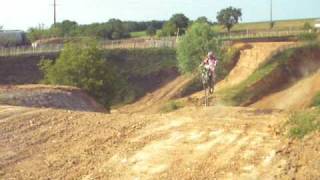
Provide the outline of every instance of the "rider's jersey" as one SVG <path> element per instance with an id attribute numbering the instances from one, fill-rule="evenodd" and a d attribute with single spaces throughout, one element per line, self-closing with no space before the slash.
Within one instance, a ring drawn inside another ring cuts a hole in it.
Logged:
<path id="1" fill-rule="evenodd" d="M 204 63 L 204 67 L 208 69 L 213 73 L 215 72 L 215 70 L 217 63 L 217 59 L 213 58 L 207 58 L 209 59 L 205 59 L 203 65 Z"/>

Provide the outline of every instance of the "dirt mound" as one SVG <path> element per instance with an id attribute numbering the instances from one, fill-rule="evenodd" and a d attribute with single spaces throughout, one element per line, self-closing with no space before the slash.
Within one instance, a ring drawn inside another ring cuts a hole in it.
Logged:
<path id="1" fill-rule="evenodd" d="M 124 113 L 149 112 L 147 113 L 158 112 L 160 108 L 171 99 L 176 97 L 180 95 L 179 94 L 183 89 L 193 78 L 189 76 L 178 76 L 178 77 L 174 79 L 158 89 L 153 92 L 146 95 L 136 102 L 117 109 L 117 111 Z"/>
<path id="2" fill-rule="evenodd" d="M 39 179 L 43 178 L 54 179 L 203 179 L 207 178 L 218 179 L 274 179 L 281 171 L 281 167 L 286 167 L 286 159 L 280 158 L 275 158 L 278 145 L 282 144 L 280 139 L 273 130 L 275 126 L 286 119 L 286 114 L 274 111 L 262 111 L 249 108 L 239 108 L 221 107 L 201 108 L 191 107 L 169 114 L 154 114 L 150 115 L 134 114 L 106 114 L 47 109 L 40 109 L 6 106 L 0 106 L 0 178 L 7 179 L 13 178 L 22 179 Z"/>
<path id="3" fill-rule="evenodd" d="M 7 105 L 21 106 L 32 107 L 37 107 L 54 108 L 74 110 L 81 111 L 85 111 L 104 112 L 105 110 L 102 106 L 97 103 L 83 91 L 77 88 L 64 86 L 58 86 L 36 85 L 23 85 L 19 86 L 0 86 L 0 104 Z"/>
<path id="4" fill-rule="evenodd" d="M 217 84 L 216 89 L 219 90 L 225 88 L 231 87 L 238 84 L 243 81 L 247 79 L 259 66 L 267 60 L 268 60 L 271 55 L 275 52 L 281 48 L 284 48 L 290 45 L 294 44 L 294 42 L 267 42 L 263 43 L 249 43 L 249 45 L 253 47 L 250 49 L 245 49 L 241 51 L 240 59 L 239 59 L 237 64 L 232 70 L 226 78 Z"/>
<path id="5" fill-rule="evenodd" d="M 265 108 L 296 109 L 305 108 L 309 106 L 313 97 L 320 91 L 319 81 L 320 83 L 320 62 L 319 60 L 320 56 L 319 47 L 307 46 L 295 49 L 294 49 L 286 62 L 281 64 L 271 72 L 246 90 L 246 94 L 254 94 L 251 98 L 247 100 L 247 105 L 251 105 L 253 103 L 252 107 Z"/>
<path id="6" fill-rule="evenodd" d="M 245 45 L 252 48 L 241 49 L 240 53 L 240 57 L 237 63 L 226 78 L 218 83 L 215 87 L 215 91 L 220 91 L 224 89 L 232 87 L 240 83 L 245 80 L 255 71 L 256 71 L 259 66 L 264 63 L 275 53 L 281 49 L 285 49 L 295 44 L 295 42 L 257 42 L 255 43 L 237 43 L 232 46 L 236 47 L 240 47 Z M 199 99 L 203 96 L 203 92 L 199 92 L 192 95 L 191 98 L 195 99 Z"/>
<path id="7" fill-rule="evenodd" d="M 287 109 L 296 110 L 309 107 L 312 102 L 312 98 L 319 92 L 320 92 L 320 71 L 310 76 L 299 81 L 290 87 L 279 92 L 277 92 L 263 98 L 257 102 L 250 106 L 260 108 L 268 108 Z"/>

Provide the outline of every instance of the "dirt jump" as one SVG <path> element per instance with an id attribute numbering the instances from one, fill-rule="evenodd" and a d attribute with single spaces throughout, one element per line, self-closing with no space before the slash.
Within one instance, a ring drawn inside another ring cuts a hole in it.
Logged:
<path id="1" fill-rule="evenodd" d="M 274 93 L 268 96 L 263 98 L 257 102 L 250 106 L 260 108 L 270 108 L 285 109 L 296 110 L 305 108 L 309 107 L 312 102 L 312 98 L 319 92 L 320 92 L 320 71 L 307 77 L 301 80 L 294 84 L 290 87 L 279 92 Z"/>
<path id="2" fill-rule="evenodd" d="M 170 113 L 158 113 L 159 109 L 163 104 L 176 97 L 184 86 L 191 81 L 191 77 L 181 76 L 134 103 L 117 109 L 115 113 L 85 112 L 83 111 L 100 111 L 100 106 L 95 103 L 88 103 L 87 95 L 74 96 L 77 100 L 70 98 L 72 102 L 86 102 L 88 106 L 82 107 L 71 105 L 60 106 L 53 103 L 47 95 L 56 94 L 52 97 L 62 102 L 68 101 L 65 93 L 78 89 L 44 87 L 36 88 L 32 86 L 10 87 L 0 88 L 2 102 L 0 106 L 0 179 L 81 179 L 85 180 L 98 179 L 228 179 L 267 179 L 317 179 L 319 175 L 320 150 L 319 134 L 314 134 L 304 141 L 288 141 L 281 133 L 281 129 L 290 115 L 286 110 L 263 108 L 256 107 L 281 106 L 270 103 L 284 94 L 296 92 L 297 99 L 307 93 L 312 93 L 318 90 L 319 72 L 280 92 L 266 97 L 252 107 L 208 106 L 188 106 Z M 218 90 L 232 86 L 244 80 L 274 53 L 280 48 L 284 48 L 293 43 L 251 43 L 252 49 L 242 51 L 238 63 L 226 79 L 220 82 L 217 86 Z M 286 107 L 295 107 L 296 103 L 288 102 Z M 21 91 L 24 92 L 23 96 L 11 95 Z M 191 96 L 203 96 L 202 91 Z M 295 91 L 302 87 L 307 91 Z M 51 102 L 48 106 L 43 102 Z M 307 100 L 297 106 L 302 106 Z M 29 108 L 24 106 L 34 106 Z"/>
<path id="3" fill-rule="evenodd" d="M 69 109 L 69 110 L 84 111 L 105 112 L 106 110 L 84 91 L 78 88 L 63 86 L 36 85 L 16 85 L 18 86 L 10 85 L 0 85 L 0 104 L 30 107 L 50 108 Z"/>

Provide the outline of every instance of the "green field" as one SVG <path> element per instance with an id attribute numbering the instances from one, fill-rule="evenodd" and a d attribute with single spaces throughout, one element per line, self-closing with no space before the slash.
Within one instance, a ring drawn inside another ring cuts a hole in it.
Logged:
<path id="1" fill-rule="evenodd" d="M 315 22 L 315 19 L 299 19 L 295 20 L 283 20 L 275 21 L 274 27 L 273 30 L 301 30 L 306 22 L 310 23 L 311 26 L 314 26 Z M 252 31 L 256 31 L 269 30 L 270 28 L 270 22 L 266 21 L 268 22 L 260 22 L 246 23 L 242 23 L 235 25 L 232 31 L 245 31 L 247 30 Z M 220 26 L 220 25 L 217 28 L 220 32 L 227 31 Z"/>
<path id="2" fill-rule="evenodd" d="M 137 32 L 131 32 L 130 35 L 132 38 L 142 37 L 146 37 L 147 36 L 146 31 L 141 31 Z"/>
<path id="3" fill-rule="evenodd" d="M 285 20 L 281 20 L 275 21 L 274 27 L 273 30 L 302 30 L 304 25 L 307 21 L 312 26 L 314 26 L 316 18 L 311 18 L 309 19 L 305 19 Z M 244 23 L 240 23 L 234 26 L 231 31 L 233 32 L 246 31 L 262 31 L 269 30 L 270 28 L 270 24 L 269 20 L 264 22 L 256 22 Z M 145 31 L 141 31 L 139 32 L 134 32 L 130 33 L 131 37 L 135 38 L 138 37 L 147 37 L 147 35 Z M 220 25 L 214 25 L 213 28 L 215 30 L 222 33 L 223 32 L 228 32 Z"/>

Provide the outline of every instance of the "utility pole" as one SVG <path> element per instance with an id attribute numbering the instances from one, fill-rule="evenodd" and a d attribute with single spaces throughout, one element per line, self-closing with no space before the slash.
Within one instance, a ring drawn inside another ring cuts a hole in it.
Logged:
<path id="1" fill-rule="evenodd" d="M 270 29 L 272 29 L 274 24 L 273 21 L 273 2 L 274 1 L 270 0 Z"/>
<path id="2" fill-rule="evenodd" d="M 54 0 L 54 5 L 53 3 L 54 9 L 54 25 L 56 25 L 56 0 Z"/>

